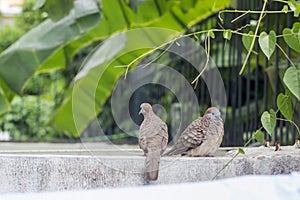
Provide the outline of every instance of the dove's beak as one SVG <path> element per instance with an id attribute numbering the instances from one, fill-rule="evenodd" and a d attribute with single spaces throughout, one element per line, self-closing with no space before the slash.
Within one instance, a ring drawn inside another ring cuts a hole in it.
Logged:
<path id="1" fill-rule="evenodd" d="M 144 114 L 144 109 L 142 107 L 139 112 L 139 116 L 141 114 Z"/>

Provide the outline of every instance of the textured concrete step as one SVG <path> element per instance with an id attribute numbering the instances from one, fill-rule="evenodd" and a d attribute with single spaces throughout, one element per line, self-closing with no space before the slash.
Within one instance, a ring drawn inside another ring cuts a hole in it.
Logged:
<path id="1" fill-rule="evenodd" d="M 135 146 L 117 146 L 98 144 L 88 144 L 91 146 L 82 148 L 78 146 L 66 145 L 62 144 L 58 145 L 44 144 L 37 148 L 29 145 L 25 148 L 20 146 L 17 148 L 8 148 L 9 144 L 4 145 L 8 145 L 6 149 L 0 148 L 0 192 L 32 192 L 83 189 L 99 188 L 103 187 L 136 186 L 147 184 L 143 177 L 144 163 L 145 159 L 140 150 Z M 286 147 L 282 147 L 281 151 L 274 151 L 274 148 L 257 147 L 253 148 L 245 148 L 246 154 L 237 156 L 234 160 L 218 177 L 218 179 L 243 175 L 254 174 L 263 174 L 267 175 L 276 174 L 286 174 L 296 171 L 300 172 L 300 149 L 290 146 Z M 200 157 L 196 158 L 186 157 L 163 157 L 161 160 L 159 178 L 157 181 L 149 184 L 167 184 L 211 180 L 217 173 L 234 155 L 238 151 L 231 148 L 221 148 L 215 157 Z"/>

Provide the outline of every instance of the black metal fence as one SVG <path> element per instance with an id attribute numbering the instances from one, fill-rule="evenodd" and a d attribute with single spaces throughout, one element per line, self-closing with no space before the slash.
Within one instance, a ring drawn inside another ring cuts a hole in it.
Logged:
<path id="1" fill-rule="evenodd" d="M 274 54 L 269 61 L 262 53 L 256 41 L 254 49 L 256 53 L 252 53 L 246 68 L 246 72 L 242 75 L 238 74 L 245 58 L 246 50 L 243 46 L 242 39 L 240 35 L 233 34 L 230 41 L 226 41 L 223 37 L 223 33 L 219 32 L 215 32 L 215 38 L 210 40 L 210 54 L 221 72 L 226 91 L 228 107 L 226 108 L 227 115 L 225 123 L 225 133 L 222 146 L 234 146 L 243 145 L 248 139 L 252 137 L 253 131 L 261 127 L 260 118 L 263 111 L 272 108 L 276 109 L 276 95 L 284 91 L 281 74 L 290 64 L 277 46 Z M 43 116 L 48 115 L 61 103 L 63 95 L 64 89 L 70 82 L 75 75 L 80 65 L 80 63 L 85 56 L 84 51 L 77 55 L 75 62 L 70 63 L 68 69 L 64 71 L 54 72 L 47 75 L 41 75 L 42 79 L 33 79 L 34 91 L 26 91 L 36 98 L 31 101 L 31 108 L 36 114 L 32 117 L 26 110 L 30 106 L 25 103 L 19 103 L 13 114 L 16 119 L 11 120 L 11 116 L 5 116 L 2 121 L 1 126 L 2 132 L 9 130 L 15 130 L 10 126 L 14 126 L 19 135 L 11 137 L 12 141 L 72 141 L 77 138 L 71 138 L 67 137 L 62 133 L 58 133 L 50 127 L 40 127 L 40 124 L 46 124 L 43 120 Z M 220 28 L 236 30 L 242 30 L 247 33 L 255 27 L 250 24 L 255 24 L 259 18 L 259 13 L 245 15 L 233 22 L 232 20 L 241 15 L 241 13 L 229 12 L 231 13 L 223 13 L 224 25 L 220 20 L 217 14 L 212 15 L 190 29 L 190 32 L 215 28 Z M 170 105 L 177 102 L 176 98 L 166 99 L 163 98 L 170 92 L 165 88 L 161 86 L 156 86 L 146 85 L 135 92 L 132 98 L 130 107 L 133 120 L 139 123 L 142 119 L 135 114 L 141 102 L 147 99 L 147 95 L 156 101 L 160 101 L 160 103 Z M 283 28 L 292 26 L 294 21 L 299 21 L 299 18 L 294 18 L 290 12 L 286 14 L 272 14 L 264 16 L 260 30 L 268 33 L 270 30 L 274 30 L 278 36 L 281 34 Z M 295 127 L 288 122 L 278 121 L 276 129 L 272 137 L 265 134 L 266 139 L 274 141 L 278 140 L 283 144 L 289 145 L 294 143 L 295 139 L 299 137 Z M 103 126 L 104 133 L 112 136 L 121 131 L 114 122 L 110 110 L 110 101 L 108 100 L 103 111 L 99 116 L 100 123 L 103 123 L 103 117 L 107 121 Z M 170 64 L 191 82 L 198 74 L 189 64 L 179 60 Z M 200 80 L 195 90 L 202 111 L 211 104 L 205 83 Z M 234 6 L 235 9 L 244 10 L 260 10 L 262 6 L 262 1 L 256 0 L 248 1 L 238 0 Z M 289 57 L 294 59 L 295 62 L 300 62 L 300 56 L 284 43 L 282 38 L 278 38 L 278 42 Z M 268 3 L 267 10 L 282 10 L 282 4 L 278 2 L 272 1 Z M 294 107 L 294 114 L 293 119 L 300 127 L 300 103 Z M 43 102 L 44 98 L 40 96 L 41 92 L 48 89 L 55 95 L 47 97 L 47 103 Z M 89 133 L 90 126 L 81 139 L 88 138 L 92 138 L 98 134 Z M 60 76 L 68 77 L 65 81 L 61 81 Z M 35 123 L 34 130 L 29 123 Z M 50 89 L 47 82 L 52 82 Z M 204 46 L 203 41 L 199 40 L 200 44 Z M 186 66 L 178 68 L 177 65 Z"/>
<path id="2" fill-rule="evenodd" d="M 291 64 L 286 58 L 280 50 L 276 47 L 274 54 L 269 61 L 263 54 L 259 47 L 257 40 L 254 47 L 256 54 L 252 53 L 247 64 L 246 72 L 242 75 L 238 75 L 245 57 L 246 50 L 243 45 L 241 35 L 233 35 L 230 42 L 225 42 L 221 33 L 216 33 L 216 38 L 211 41 L 211 54 L 218 66 L 223 78 L 225 84 L 228 104 L 227 115 L 225 125 L 224 146 L 234 146 L 244 144 L 252 135 L 254 131 L 261 127 L 260 118 L 262 112 L 271 108 L 277 110 L 276 101 L 277 94 L 284 91 L 282 76 L 283 71 L 288 68 Z M 222 16 L 224 19 L 224 25 L 219 20 L 218 15 L 213 15 L 196 26 L 197 30 L 207 29 L 208 24 L 214 27 L 235 30 L 241 29 L 246 33 L 253 29 L 250 24 L 256 24 L 260 14 L 248 14 L 231 23 L 231 21 L 241 15 L 241 13 L 226 13 Z M 260 31 L 264 31 L 268 33 L 273 29 L 278 36 L 282 34 L 283 28 L 287 27 L 291 28 L 294 22 L 299 21 L 299 18 L 294 18 L 292 13 L 285 14 L 274 14 L 266 15 L 263 19 Z M 295 139 L 299 137 L 298 133 L 293 125 L 288 122 L 279 121 L 273 134 L 272 138 L 265 133 L 265 139 L 275 141 L 279 141 L 283 144 L 294 144 Z M 261 10 L 263 1 L 254 0 L 252 1 L 237 1 L 236 9 L 241 10 Z M 300 56 L 285 44 L 282 38 L 278 38 L 278 42 L 289 57 L 294 59 L 295 64 L 300 62 Z M 283 4 L 274 1 L 270 1 L 267 6 L 267 10 L 282 10 Z M 294 113 L 293 120 L 300 126 L 300 103 L 294 107 Z M 205 92 L 200 89 L 200 93 Z"/>
<path id="3" fill-rule="evenodd" d="M 277 110 L 276 99 L 278 94 L 285 92 L 282 80 L 282 74 L 291 64 L 282 53 L 277 46 L 273 55 L 269 61 L 261 52 L 257 39 L 254 48 L 255 53 L 252 53 L 249 60 L 245 71 L 243 75 L 239 75 L 244 60 L 247 52 L 243 45 L 242 36 L 233 34 L 230 41 L 224 40 L 222 32 L 215 32 L 215 38 L 210 40 L 210 54 L 222 75 L 226 91 L 228 106 L 226 110 L 225 132 L 222 146 L 237 146 L 242 145 L 251 138 L 253 133 L 262 126 L 260 120 L 261 114 L 266 110 L 272 109 Z M 214 14 L 191 28 L 190 32 L 213 29 L 222 29 L 241 30 L 247 34 L 251 29 L 254 33 L 254 28 L 258 20 L 260 13 L 250 13 L 242 16 L 243 13 L 231 12 L 226 12 L 221 15 L 225 23 L 221 22 L 218 14 Z M 281 35 L 284 27 L 291 28 L 294 22 L 299 21 L 299 18 L 294 18 L 292 13 L 273 13 L 265 16 L 261 23 L 260 32 L 264 31 L 268 33 L 272 30 L 276 31 L 276 35 Z M 277 121 L 275 132 L 273 133 L 272 137 L 265 133 L 265 139 L 272 142 L 279 141 L 285 145 L 289 145 L 294 144 L 295 140 L 299 137 L 297 130 L 290 122 L 281 121 Z M 209 93 L 204 82 L 200 81 L 195 89 L 202 111 L 211 105 Z M 189 64 L 183 61 L 176 61 L 172 66 L 187 78 L 190 82 L 199 74 Z M 263 1 L 256 0 L 248 1 L 237 1 L 233 9 L 244 10 L 261 11 Z M 277 42 L 286 53 L 289 58 L 293 59 L 293 63 L 299 63 L 300 57 L 298 53 L 294 51 L 283 42 L 283 38 L 279 37 Z M 140 88 L 136 95 L 138 100 L 132 102 L 136 108 L 141 102 L 149 99 L 143 90 L 150 90 L 146 87 Z M 267 11 L 275 10 L 279 11 L 283 8 L 283 4 L 275 1 L 270 1 L 267 6 Z M 298 102 L 294 109 L 293 121 L 299 126 L 300 124 L 300 103 Z M 157 96 L 156 102 L 165 95 L 167 89 L 160 86 L 154 86 L 157 88 L 154 92 Z M 204 41 L 199 40 L 200 44 L 204 46 Z M 136 115 L 136 121 L 142 121 Z M 284 118 L 279 114 L 278 118 Z M 238 20 L 231 21 L 238 18 Z M 172 133 L 172 127 L 170 129 Z"/>

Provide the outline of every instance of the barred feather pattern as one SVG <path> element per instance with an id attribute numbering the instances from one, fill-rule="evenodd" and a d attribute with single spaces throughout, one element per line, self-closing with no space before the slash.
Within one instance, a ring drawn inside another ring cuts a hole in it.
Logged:
<path id="1" fill-rule="evenodd" d="M 213 106 L 206 111 L 204 116 L 193 121 L 182 133 L 178 140 L 175 144 L 165 155 L 170 156 L 180 154 L 185 154 L 191 156 L 209 156 L 215 152 L 220 146 L 222 142 L 224 131 L 223 122 L 220 116 L 220 113 L 218 109 Z"/>
<path id="2" fill-rule="evenodd" d="M 165 150 L 167 146 L 168 138 L 168 131 L 166 123 L 162 120 L 153 112 L 150 104 L 145 104 L 145 103 L 140 106 L 143 111 L 144 119 L 140 127 L 139 134 L 139 143 L 140 147 L 144 152 L 146 157 L 145 168 L 146 176 L 147 180 L 157 180 L 158 176 L 160 159 L 161 155 Z"/>

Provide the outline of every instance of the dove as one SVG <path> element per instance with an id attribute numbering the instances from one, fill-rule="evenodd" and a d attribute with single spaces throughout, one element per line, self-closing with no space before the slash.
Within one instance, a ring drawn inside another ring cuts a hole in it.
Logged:
<path id="1" fill-rule="evenodd" d="M 180 154 L 191 156 L 211 156 L 219 147 L 222 141 L 224 133 L 223 122 L 220 112 L 217 107 L 212 107 L 207 109 L 203 117 L 201 117 L 192 122 L 183 132 L 175 144 L 168 152 L 163 154 L 168 156 Z"/>
<path id="2" fill-rule="evenodd" d="M 152 181 L 157 180 L 159 168 L 160 158 L 162 154 L 165 150 L 167 146 L 168 140 L 168 129 L 166 123 L 162 120 L 153 112 L 152 107 L 149 103 L 142 103 L 140 106 L 140 110 L 139 114 L 143 114 L 144 118 L 139 130 L 139 144 L 140 148 L 144 151 L 146 158 L 145 168 L 146 170 L 146 176 L 147 180 Z"/>

